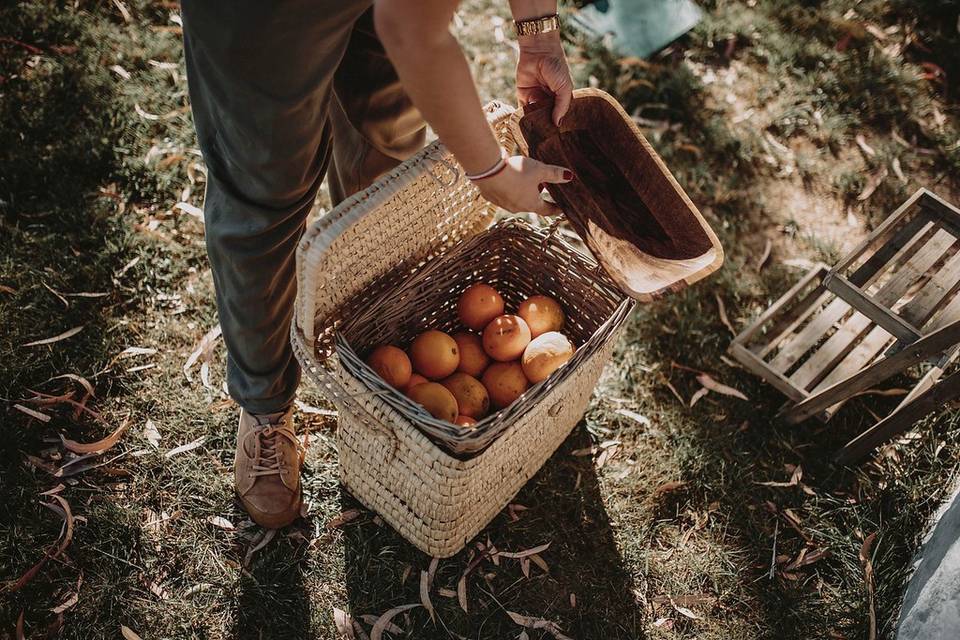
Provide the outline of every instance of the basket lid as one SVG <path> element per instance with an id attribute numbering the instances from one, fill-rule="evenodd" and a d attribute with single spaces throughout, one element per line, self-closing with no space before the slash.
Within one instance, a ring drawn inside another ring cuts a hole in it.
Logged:
<path id="1" fill-rule="evenodd" d="M 633 121 L 609 94 L 595 89 L 575 90 L 572 104 L 558 127 L 551 121 L 552 102 L 540 102 L 527 106 L 514 120 L 515 135 L 522 152 L 540 161 L 570 168 L 577 176 L 569 183 L 547 185 L 547 189 L 600 264 L 625 294 L 642 301 L 657 299 L 669 292 L 682 289 L 716 271 L 723 262 L 723 250 L 715 234 Z"/>

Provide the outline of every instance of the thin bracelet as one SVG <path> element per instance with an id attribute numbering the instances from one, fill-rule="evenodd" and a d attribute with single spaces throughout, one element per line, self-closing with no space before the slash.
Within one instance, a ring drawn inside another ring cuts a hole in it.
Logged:
<path id="1" fill-rule="evenodd" d="M 466 178 L 472 181 L 476 181 L 491 177 L 498 174 L 506 168 L 507 151 L 501 147 L 501 155 L 497 162 L 489 168 L 484 171 L 474 174 L 465 174 Z"/>

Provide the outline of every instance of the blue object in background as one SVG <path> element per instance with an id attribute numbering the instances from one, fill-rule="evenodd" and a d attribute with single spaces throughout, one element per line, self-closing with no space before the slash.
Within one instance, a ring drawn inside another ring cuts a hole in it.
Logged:
<path id="1" fill-rule="evenodd" d="M 644 58 L 661 49 L 694 27 L 701 20 L 701 10 L 690 0 L 599 0 L 583 8 L 572 17 L 573 23 L 590 34 L 600 37 L 612 33 L 613 46 L 619 53 Z"/>

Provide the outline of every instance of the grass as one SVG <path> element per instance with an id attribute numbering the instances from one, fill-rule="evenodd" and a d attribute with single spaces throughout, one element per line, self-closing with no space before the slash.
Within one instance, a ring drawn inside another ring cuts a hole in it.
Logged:
<path id="1" fill-rule="evenodd" d="M 646 133 L 719 234 L 729 254 L 725 268 L 710 281 L 635 314 L 583 422 L 515 501 L 528 509 L 499 515 L 479 538 L 513 550 L 551 542 L 543 557 L 549 567 L 524 576 L 516 562 L 484 563 L 468 582 L 469 615 L 435 590 L 438 624 L 416 609 L 395 619 L 413 637 L 518 637 L 505 610 L 550 619 L 575 638 L 867 638 L 867 599 L 859 553 L 864 537 L 877 532 L 873 553 L 880 637 L 890 637 L 910 559 L 929 514 L 937 507 L 960 462 L 960 415 L 947 411 L 852 470 L 828 465 L 827 455 L 896 399 L 854 399 L 830 424 L 787 427 L 774 418 L 783 397 L 721 358 L 731 337 L 718 315 L 716 295 L 740 328 L 800 277 L 790 260 L 832 260 L 920 184 L 955 197 L 960 156 L 955 89 L 949 81 L 956 77 L 956 7 L 948 1 L 714 1 L 695 31 L 648 62 L 624 60 L 574 35 L 568 43 L 578 84 L 605 87 L 642 121 Z M 40 493 L 59 484 L 77 519 L 72 545 L 21 590 L 0 597 L 0 633 L 9 634 L 22 611 L 28 637 L 115 638 L 122 623 L 147 638 L 335 637 L 333 607 L 368 616 L 419 600 L 418 575 L 430 562 L 366 510 L 342 527 L 325 528 L 337 514 L 360 508 L 337 484 L 333 421 L 318 415 L 300 416 L 311 442 L 304 477 L 309 516 L 251 555 L 263 533 L 249 523 L 232 498 L 231 475 L 235 408 L 222 392 L 223 347 L 213 349 L 206 385 L 196 364 L 187 380 L 182 364 L 216 319 L 200 221 L 173 205 L 202 205 L 203 170 L 192 131 L 174 3 L 139 0 L 117 4 L 25 2 L 0 9 L 0 394 L 8 408 L 0 446 L 0 581 L 9 585 L 40 559 L 60 532 L 61 519 L 40 505 Z M 468 46 L 485 98 L 510 97 L 512 55 L 495 30 L 507 16 L 503 4 L 477 0 L 467 3 L 455 30 Z M 11 407 L 33 389 L 55 394 L 81 389 L 63 373 L 81 374 L 96 387 L 90 405 L 107 424 L 51 406 L 49 424 L 29 418 Z M 129 417 L 131 427 L 98 468 L 58 480 L 41 468 L 64 462 L 59 433 L 82 442 L 101 437 Z M 750 396 L 750 403 L 714 394 L 687 406 L 699 386 L 689 368 L 701 369 Z M 468 550 L 439 564 L 435 586 L 453 589 L 469 559 Z M 574 452 L 607 439 L 622 443 L 606 464 Z M 805 545 L 830 555 L 796 571 L 783 570 Z M 797 464 L 806 488 L 758 485 L 788 479 Z M 75 328 L 81 333 L 52 345 L 22 346 Z M 756 261 L 769 238 L 773 256 L 762 271 Z M 171 458 L 166 452 L 201 438 L 201 446 Z M 60 615 L 50 611 L 75 592 L 79 601 Z M 887 168 L 871 196 L 858 200 L 868 182 Z M 795 202 L 821 205 L 830 215 L 811 215 Z M 161 435 L 157 448 L 145 436 L 148 419 Z M 789 508 L 810 544 L 783 518 Z M 320 405 L 312 390 L 304 389 L 304 402 Z M 774 543 L 781 560 L 769 576 Z M 907 183 L 892 169 L 896 158 Z"/>

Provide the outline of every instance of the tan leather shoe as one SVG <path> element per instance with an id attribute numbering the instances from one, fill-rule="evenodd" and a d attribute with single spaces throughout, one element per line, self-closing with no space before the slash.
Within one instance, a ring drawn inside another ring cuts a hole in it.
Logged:
<path id="1" fill-rule="evenodd" d="M 295 437 L 291 408 L 284 412 L 266 415 L 253 415 L 241 409 L 239 420 L 235 461 L 235 487 L 244 508 L 255 522 L 263 527 L 271 529 L 280 528 L 289 524 L 299 515 L 301 503 L 300 468 L 302 462 L 301 445 Z"/>

